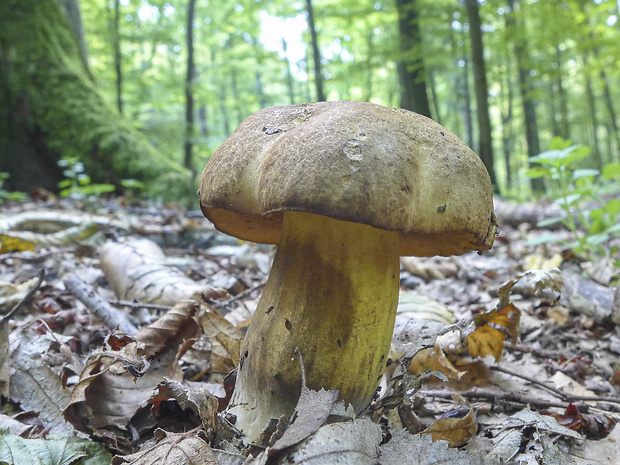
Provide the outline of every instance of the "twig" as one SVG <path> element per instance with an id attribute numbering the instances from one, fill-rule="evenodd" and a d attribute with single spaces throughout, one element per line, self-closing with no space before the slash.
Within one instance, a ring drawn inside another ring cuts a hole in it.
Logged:
<path id="1" fill-rule="evenodd" d="M 492 366 L 491 369 L 497 371 L 503 372 L 512 376 L 518 377 L 545 388 L 559 396 L 566 401 L 571 403 L 580 402 L 600 402 L 605 403 L 620 404 L 620 398 L 616 397 L 586 396 L 565 393 L 551 386 L 549 386 L 541 382 L 524 375 L 496 366 Z"/>
<path id="2" fill-rule="evenodd" d="M 63 280 L 67 289 L 90 310 L 96 314 L 108 328 L 113 329 L 117 328 L 125 333 L 129 335 L 135 335 L 138 331 L 137 327 L 132 323 L 126 313 L 113 307 L 98 294 L 85 282 L 74 274 L 68 274 Z"/>
<path id="3" fill-rule="evenodd" d="M 39 289 L 42 284 L 45 277 L 45 273 L 44 269 L 40 269 L 38 275 L 38 279 L 36 283 L 30 288 L 25 296 L 6 314 L 0 319 L 1 321 L 5 321 L 12 317 L 14 314 L 30 302 L 35 292 Z"/>
<path id="4" fill-rule="evenodd" d="M 117 300 L 113 301 L 110 301 L 110 304 L 116 306 L 121 306 L 133 308 L 143 308 L 157 310 L 167 311 L 171 309 L 171 307 L 166 305 L 145 303 L 141 302 L 136 302 L 121 300 Z"/>
<path id="5" fill-rule="evenodd" d="M 240 292 L 236 295 L 232 297 L 221 302 L 224 305 L 228 305 L 233 302 L 237 300 L 241 299 L 245 297 L 251 293 L 265 286 L 266 282 L 266 280 L 264 280 L 264 281 L 243 291 Z"/>
<path id="6" fill-rule="evenodd" d="M 554 407 L 565 408 L 569 406 L 569 402 L 553 401 L 548 401 L 540 398 L 527 396 L 511 392 L 500 392 L 492 390 L 477 388 L 462 392 L 455 392 L 442 390 L 432 391 L 418 391 L 421 396 L 449 399 L 456 395 L 469 399 L 482 399 L 494 403 L 498 401 L 506 401 L 528 405 L 533 405 L 542 408 Z M 578 404 L 577 407 L 583 407 L 583 405 Z"/>
<path id="7" fill-rule="evenodd" d="M 505 349 L 523 353 L 530 353 L 538 357 L 543 358 L 557 358 L 564 354 L 559 351 L 548 350 L 542 349 L 537 349 L 526 345 L 520 344 L 514 344 L 505 341 L 504 344 Z"/>
<path id="8" fill-rule="evenodd" d="M 523 379 L 541 387 L 546 389 L 559 396 L 564 400 L 568 400 L 569 395 L 568 395 L 554 387 L 548 385 L 540 381 L 534 379 L 525 375 L 520 374 L 504 368 L 497 366 L 490 366 L 489 368 L 492 370 L 497 371 L 516 377 Z"/>

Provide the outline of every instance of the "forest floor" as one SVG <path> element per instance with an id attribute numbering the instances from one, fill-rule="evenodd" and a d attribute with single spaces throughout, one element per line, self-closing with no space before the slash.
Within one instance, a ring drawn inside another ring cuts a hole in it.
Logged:
<path id="1" fill-rule="evenodd" d="M 234 464 L 299 463 L 403 464 L 468 463 L 620 464 L 620 430 L 613 427 L 620 417 L 620 293 L 617 282 L 619 270 L 603 257 L 585 260 L 551 243 L 532 247 L 527 241 L 547 233 L 524 221 L 515 226 L 501 218 L 513 211 L 503 201 L 496 206 L 501 230 L 492 251 L 455 257 L 401 259 L 401 293 L 391 356 L 378 396 L 364 416 L 354 420 L 345 405 L 314 391 L 300 400 L 295 421 L 273 425 L 271 443 L 245 446 L 223 412 L 234 383 L 228 375 L 238 363 L 241 341 L 269 273 L 274 247 L 240 242 L 215 230 L 201 213 L 176 206 L 125 205 L 121 199 L 88 203 L 55 200 L 3 205 L 0 211 L 0 395 L 0 463 L 89 464 L 117 463 Z M 560 229 L 553 231 L 559 240 L 570 233 Z M 545 205 L 517 207 L 539 210 Z"/>

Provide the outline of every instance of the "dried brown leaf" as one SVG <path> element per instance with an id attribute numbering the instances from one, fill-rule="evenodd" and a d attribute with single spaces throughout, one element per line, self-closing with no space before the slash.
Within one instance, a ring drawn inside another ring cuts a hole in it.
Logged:
<path id="1" fill-rule="evenodd" d="M 157 432 L 160 440 L 156 445 L 144 451 L 125 456 L 116 456 L 112 461 L 112 465 L 120 465 L 124 464 L 137 465 L 151 465 L 155 464 L 178 465 L 219 465 L 215 453 L 209 446 L 204 436 L 199 432 L 190 434 L 186 433 L 181 434 L 169 433 L 158 430 Z"/>
<path id="2" fill-rule="evenodd" d="M 200 305 L 196 298 L 184 299 L 151 324 L 140 329 L 134 338 L 143 343 L 145 347 L 145 355 L 151 357 L 165 350 L 177 350 L 179 344 L 184 340 L 196 337 L 199 331 L 195 318 L 199 311 Z"/>
<path id="3" fill-rule="evenodd" d="M 508 304 L 500 310 L 496 309 L 486 313 L 474 317 L 474 322 L 478 328 L 468 336 L 468 347 L 470 355 L 484 357 L 488 355 L 492 355 L 499 361 L 502 355 L 504 340 L 509 336 L 514 343 L 518 339 L 518 335 L 520 316 L 520 312 L 513 304 Z"/>
<path id="4" fill-rule="evenodd" d="M 218 409 L 219 405 L 217 397 L 205 389 L 195 388 L 191 386 L 184 386 L 181 382 L 165 378 L 157 387 L 158 393 L 150 399 L 149 403 L 155 403 L 170 399 L 175 399 L 182 409 L 191 409 L 200 419 L 206 432 L 214 431 L 216 426 Z"/>
<path id="5" fill-rule="evenodd" d="M 146 405 L 154 389 L 164 376 L 180 379 L 181 375 L 172 362 L 174 353 L 159 359 L 151 366 L 145 357 L 143 346 L 131 338 L 126 345 L 117 350 L 108 349 L 91 354 L 78 382 L 73 389 L 70 402 L 64 412 L 65 418 L 79 430 L 89 432 L 93 429 L 103 429 L 114 427 L 122 431 L 126 430 L 131 419 L 138 410 Z M 113 347 L 118 347 L 120 339 L 115 337 Z"/>
<path id="6" fill-rule="evenodd" d="M 471 407 L 467 414 L 464 418 L 447 417 L 439 419 L 436 421 L 424 431 L 424 434 L 430 434 L 433 441 L 443 440 L 448 441 L 450 447 L 459 447 L 463 445 L 477 433 L 478 424 L 475 418 L 474 410 Z"/>
<path id="7" fill-rule="evenodd" d="M 213 353 L 231 362 L 234 368 L 239 364 L 240 349 L 243 338 L 241 331 L 224 318 L 213 311 L 208 310 L 200 313 L 199 318 L 199 322 L 206 337 L 212 345 L 211 349 Z"/>
<path id="8" fill-rule="evenodd" d="M 132 239 L 122 243 L 110 242 L 103 245 L 100 251 L 100 265 L 110 285 L 118 297 L 122 299 L 169 305 L 174 305 L 193 294 L 205 291 L 208 287 L 189 278 L 179 270 L 167 265 L 165 255 L 158 245 L 147 239 Z"/>
<path id="9" fill-rule="evenodd" d="M 417 353 L 410 363 L 408 371 L 411 374 L 417 375 L 421 374 L 427 370 L 436 371 L 440 371 L 447 377 L 449 381 L 456 381 L 460 379 L 463 373 L 457 370 L 446 356 L 439 344 L 435 344 L 432 348 L 425 349 Z"/>

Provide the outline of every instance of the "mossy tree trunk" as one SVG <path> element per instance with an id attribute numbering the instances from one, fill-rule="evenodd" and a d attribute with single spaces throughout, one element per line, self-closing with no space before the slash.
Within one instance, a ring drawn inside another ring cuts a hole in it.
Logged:
<path id="1" fill-rule="evenodd" d="M 0 170 L 11 174 L 7 188 L 26 191 L 36 186 L 54 189 L 62 174 L 55 163 L 61 156 L 74 156 L 80 159 L 94 182 L 118 183 L 122 178 L 135 178 L 163 191 L 166 187 L 184 185 L 189 192 L 189 174 L 178 164 L 156 151 L 147 138 L 102 97 L 89 71 L 74 31 L 60 0 L 3 0 L 0 4 Z M 173 195 L 182 194 L 177 186 L 177 191 Z"/>

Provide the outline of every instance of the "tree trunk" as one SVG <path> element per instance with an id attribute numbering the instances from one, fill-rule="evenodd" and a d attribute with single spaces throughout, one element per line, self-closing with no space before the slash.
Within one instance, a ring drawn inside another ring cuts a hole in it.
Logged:
<path id="1" fill-rule="evenodd" d="M 282 44 L 284 56 L 284 60 L 286 64 L 286 79 L 289 101 L 291 105 L 295 104 L 295 96 L 293 80 L 290 62 L 287 56 L 287 43 L 284 37 L 282 37 Z"/>
<path id="2" fill-rule="evenodd" d="M 123 79 L 122 70 L 121 40 L 120 37 L 120 0 L 115 0 L 114 5 L 114 16 L 112 22 L 112 41 L 114 65 L 116 76 L 117 107 L 120 113 L 123 113 L 122 84 Z"/>
<path id="3" fill-rule="evenodd" d="M 72 27 L 66 17 L 58 0 L 3 0 L 0 4 L 0 95 L 0 118 L 10 123 L 6 135 L 7 126 L 0 124 L 0 170 L 11 174 L 6 188 L 28 191 L 37 186 L 54 190 L 62 175 L 55 162 L 62 156 L 79 158 L 94 182 L 106 182 L 119 183 L 122 178 L 134 178 L 161 189 L 170 189 L 170 196 L 189 192 L 188 173 L 180 166 L 156 151 L 145 136 L 139 132 L 113 108 L 101 96 L 87 69 Z"/>
<path id="4" fill-rule="evenodd" d="M 556 58 L 558 65 L 557 73 L 555 79 L 559 97 L 560 130 L 559 134 L 562 138 L 567 139 L 570 137 L 570 126 L 568 112 L 568 98 L 563 79 L 562 67 L 563 61 L 562 52 L 559 47 L 556 50 Z"/>
<path id="5" fill-rule="evenodd" d="M 513 32 L 513 45 L 515 57 L 518 68 L 518 77 L 519 87 L 522 103 L 528 153 L 528 157 L 532 157 L 540 154 L 540 146 L 535 103 L 531 95 L 531 88 L 529 78 L 529 69 L 526 64 L 528 58 L 526 51 L 526 43 L 522 35 L 524 30 L 524 24 L 515 17 L 516 12 L 515 7 L 518 3 L 518 0 L 508 0 L 508 2 L 511 12 L 505 16 L 506 20 L 507 29 Z M 536 178 L 530 181 L 533 191 L 544 191 L 545 186 L 543 178 Z"/>
<path id="6" fill-rule="evenodd" d="M 79 0 L 60 0 L 63 7 L 65 15 L 69 21 L 75 37 L 77 41 L 80 54 L 84 63 L 88 66 L 88 53 L 84 33 L 79 4 Z"/>
<path id="7" fill-rule="evenodd" d="M 306 4 L 308 19 L 308 26 L 310 30 L 312 47 L 313 51 L 314 67 L 315 84 L 317 97 L 317 101 L 326 101 L 326 98 L 323 87 L 323 78 L 321 68 L 321 55 L 318 43 L 318 38 L 314 18 L 314 13 L 312 4 L 312 0 L 306 0 Z"/>
<path id="8" fill-rule="evenodd" d="M 511 160 L 514 147 L 514 137 L 512 128 L 513 122 L 513 92 L 511 76 L 512 74 L 510 69 L 507 65 L 507 71 L 505 74 L 505 80 L 500 89 L 502 100 L 501 110 L 502 130 L 502 144 L 505 172 L 506 170 L 506 185 L 509 190 L 512 186 L 512 171 Z"/>
<path id="9" fill-rule="evenodd" d="M 417 4 L 417 0 L 396 0 L 399 27 L 401 52 L 404 57 L 398 64 L 398 71 L 401 88 L 401 107 L 431 117 L 431 113 L 426 84 L 426 75 L 423 57 L 420 26 Z"/>
<path id="10" fill-rule="evenodd" d="M 592 153 L 597 169 L 601 170 L 603 165 L 600 148 L 600 144 L 598 134 L 599 122 L 596 108 L 597 110 L 596 100 L 592 84 L 592 80 L 588 72 L 588 60 L 586 55 L 584 53 L 583 59 L 586 76 L 586 94 L 592 126 Z"/>
<path id="11" fill-rule="evenodd" d="M 193 89 L 196 72 L 194 60 L 194 30 L 195 0 L 189 0 L 188 3 L 186 36 L 187 54 L 187 62 L 185 86 L 186 108 L 186 125 L 184 147 L 184 167 L 190 171 L 192 178 L 192 183 L 195 181 L 197 173 L 193 161 L 194 114 L 194 96 Z"/>
<path id="12" fill-rule="evenodd" d="M 482 34 L 477 0 L 466 0 L 466 5 L 468 14 L 470 38 L 477 107 L 477 114 L 479 133 L 479 155 L 486 167 L 491 179 L 494 189 L 497 189 L 497 184 L 494 167 L 491 125 L 489 113 L 488 94 L 488 89 L 483 51 L 483 47 Z"/>
<path id="13" fill-rule="evenodd" d="M 374 51 L 373 34 L 373 28 L 369 28 L 367 32 L 367 49 L 366 72 L 366 84 L 365 101 L 370 102 L 372 97 L 373 89 L 373 64 L 375 49 Z"/>

